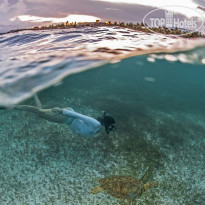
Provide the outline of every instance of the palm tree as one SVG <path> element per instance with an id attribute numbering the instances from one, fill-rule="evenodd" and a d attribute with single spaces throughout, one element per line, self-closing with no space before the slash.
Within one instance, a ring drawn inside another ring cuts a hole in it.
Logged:
<path id="1" fill-rule="evenodd" d="M 125 23 L 124 22 L 120 22 L 120 26 L 123 27 L 125 26 Z"/>

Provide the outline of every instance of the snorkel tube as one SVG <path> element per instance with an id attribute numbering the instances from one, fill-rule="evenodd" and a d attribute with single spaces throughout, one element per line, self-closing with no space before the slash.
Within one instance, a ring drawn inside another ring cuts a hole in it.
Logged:
<path id="1" fill-rule="evenodd" d="M 115 121 L 114 118 L 110 117 L 112 116 L 107 116 L 105 111 L 103 111 L 103 116 L 96 119 L 105 127 L 105 130 L 108 135 L 109 134 L 111 130 L 112 131 L 115 131 L 116 129 L 115 125 Z"/>

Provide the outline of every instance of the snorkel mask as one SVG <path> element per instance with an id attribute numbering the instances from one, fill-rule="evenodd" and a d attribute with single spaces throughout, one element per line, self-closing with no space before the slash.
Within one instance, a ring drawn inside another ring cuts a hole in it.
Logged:
<path id="1" fill-rule="evenodd" d="M 106 112 L 104 110 L 102 118 L 100 117 L 101 118 L 97 118 L 97 119 L 105 128 L 106 133 L 109 134 L 111 130 L 112 131 L 115 131 L 116 129 L 115 124 L 115 120 L 110 116 L 106 116 Z"/>

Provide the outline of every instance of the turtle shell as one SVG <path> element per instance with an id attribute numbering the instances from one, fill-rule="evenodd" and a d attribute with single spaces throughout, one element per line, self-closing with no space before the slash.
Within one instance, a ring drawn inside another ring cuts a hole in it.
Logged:
<path id="1" fill-rule="evenodd" d="M 101 188 L 102 188 L 109 194 L 114 197 L 121 199 L 127 199 L 132 198 L 137 196 L 141 196 L 141 195 L 143 191 L 143 182 L 132 177 L 126 176 L 112 176 L 114 177 L 109 177 L 101 179 L 99 179 L 99 183 Z"/>

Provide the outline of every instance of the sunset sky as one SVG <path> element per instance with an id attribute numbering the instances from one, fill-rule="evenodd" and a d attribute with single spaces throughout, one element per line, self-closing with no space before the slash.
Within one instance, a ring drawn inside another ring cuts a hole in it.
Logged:
<path id="1" fill-rule="evenodd" d="M 162 6 L 167 5 L 166 1 L 162 0 L 56 0 L 0 0 L 0 32 L 4 32 L 13 29 L 21 28 L 51 23 L 58 23 L 66 20 L 70 21 L 93 21 L 96 19 L 100 19 L 103 21 L 111 20 L 114 21 L 137 22 L 141 22 L 144 16 L 150 11 L 155 8 L 158 8 Z M 190 8 L 196 9 L 199 6 L 205 7 L 205 0 L 171 0 L 169 4 L 172 5 L 182 6 L 185 5 Z M 187 15 L 187 13 L 183 11 L 183 7 L 179 7 L 181 8 L 175 12 L 179 12 L 184 15 Z M 205 12 L 201 10 L 201 12 Z"/>

